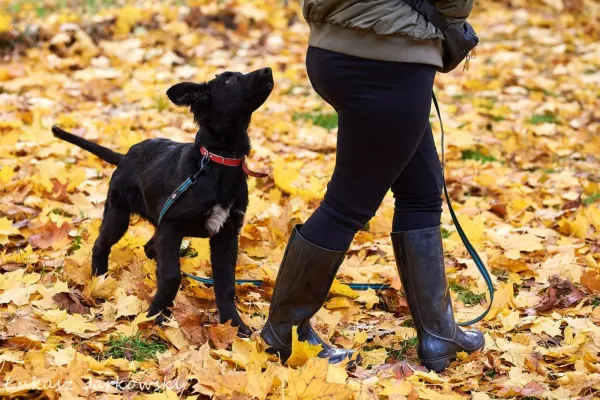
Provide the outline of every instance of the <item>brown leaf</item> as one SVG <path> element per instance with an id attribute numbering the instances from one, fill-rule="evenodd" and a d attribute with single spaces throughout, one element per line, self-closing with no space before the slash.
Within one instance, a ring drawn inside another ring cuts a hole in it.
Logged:
<path id="1" fill-rule="evenodd" d="M 379 296 L 383 303 L 383 309 L 386 311 L 396 313 L 408 313 L 408 307 L 405 296 L 400 296 L 398 291 L 394 289 L 386 289 L 378 292 Z"/>
<path id="2" fill-rule="evenodd" d="M 32 245 L 43 249 L 52 248 L 56 250 L 67 247 L 71 241 L 68 235 L 71 226 L 65 222 L 59 227 L 53 222 L 49 220 L 46 224 L 38 228 L 33 229 L 31 230 L 35 233 L 29 237 L 28 240 Z"/>
<path id="3" fill-rule="evenodd" d="M 521 389 L 520 393 L 524 396 L 538 396 L 545 392 L 547 388 L 545 388 L 537 382 L 529 382 L 526 386 Z"/>
<path id="4" fill-rule="evenodd" d="M 68 185 L 68 182 L 64 184 L 63 184 L 57 179 L 52 177 L 51 181 L 53 184 L 53 186 L 51 198 L 58 201 L 64 202 L 68 202 L 69 200 L 67 189 Z"/>
<path id="5" fill-rule="evenodd" d="M 237 335 L 238 328 L 231 326 L 231 321 L 228 321 L 224 324 L 219 324 L 215 326 L 210 326 L 208 330 L 209 339 L 213 345 L 216 349 L 225 349 L 229 347 L 234 341 Z"/>
<path id="6" fill-rule="evenodd" d="M 569 307 L 577 303 L 583 299 L 584 293 L 580 290 L 574 287 L 570 281 L 564 280 L 557 276 L 550 277 L 550 286 L 544 294 L 543 301 L 533 308 L 539 312 L 545 312 L 549 311 L 556 306 L 556 307 L 565 308 Z"/>
<path id="7" fill-rule="evenodd" d="M 83 267 L 71 259 L 66 257 L 63 264 L 63 276 L 73 283 L 80 285 L 84 285 L 91 280 L 91 269 L 88 267 Z"/>
<path id="8" fill-rule="evenodd" d="M 6 337 L 17 337 L 26 338 L 29 340 L 36 342 L 46 342 L 46 333 L 50 331 L 50 327 L 48 323 L 36 316 L 30 308 L 21 308 L 15 315 L 6 325 Z"/>
<path id="9" fill-rule="evenodd" d="M 207 322 L 209 318 L 207 314 L 199 312 L 193 307 L 191 307 L 183 301 L 178 301 L 172 310 L 173 316 L 179 325 L 183 334 L 187 340 L 196 345 L 203 345 L 209 338 L 209 334 Z"/>
<path id="10" fill-rule="evenodd" d="M 544 371 L 540 364 L 540 360 L 543 358 L 540 352 L 534 352 L 531 354 L 526 354 L 524 359 L 525 361 L 525 366 L 529 372 L 535 373 L 539 373 L 540 375 L 544 375 Z"/>
<path id="11" fill-rule="evenodd" d="M 252 397 L 243 393 L 241 393 L 237 391 L 233 391 L 230 395 L 223 395 L 215 396 L 215 399 L 222 400 L 250 400 L 253 398 Z"/>
<path id="12" fill-rule="evenodd" d="M 75 313 L 78 314 L 88 314 L 90 310 L 89 308 L 81 303 L 82 296 L 79 290 L 75 289 L 68 293 L 63 293 L 65 292 L 55 294 L 52 298 L 61 310 L 67 310 L 71 314 Z"/>
<path id="13" fill-rule="evenodd" d="M 600 292 L 600 275 L 597 271 L 591 270 L 587 270 L 581 277 L 581 283 L 589 290 L 593 292 Z"/>
<path id="14" fill-rule="evenodd" d="M 505 218 L 507 214 L 507 205 L 503 203 L 498 203 L 491 205 L 489 211 L 501 218 Z"/>

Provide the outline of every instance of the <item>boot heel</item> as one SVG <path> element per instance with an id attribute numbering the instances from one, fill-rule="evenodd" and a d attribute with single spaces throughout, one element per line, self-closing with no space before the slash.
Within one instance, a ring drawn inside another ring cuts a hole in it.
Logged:
<path id="1" fill-rule="evenodd" d="M 426 368 L 431 371 L 440 372 L 446 369 L 450 365 L 452 361 L 456 360 L 456 355 L 452 355 L 435 360 L 420 360 L 421 364 Z"/>

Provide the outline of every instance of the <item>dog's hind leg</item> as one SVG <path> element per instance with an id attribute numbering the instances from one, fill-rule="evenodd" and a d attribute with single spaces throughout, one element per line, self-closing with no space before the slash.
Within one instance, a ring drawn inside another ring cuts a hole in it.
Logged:
<path id="1" fill-rule="evenodd" d="M 108 269 L 108 259 L 112 246 L 118 242 L 127 231 L 129 224 L 130 211 L 128 208 L 114 204 L 109 195 L 105 208 L 99 236 L 95 242 L 92 255 L 92 273 L 97 276 L 106 273 Z"/>
<path id="2" fill-rule="evenodd" d="M 210 238 L 211 260 L 211 264 L 214 282 L 215 297 L 221 324 L 231 320 L 232 325 L 238 327 L 238 334 L 241 336 L 248 336 L 252 334 L 252 330 L 243 322 L 235 306 L 235 270 L 238 251 L 238 233 L 233 223 L 228 221 L 218 233 Z"/>
<path id="3" fill-rule="evenodd" d="M 179 251 L 183 237 L 178 233 L 176 228 L 166 224 L 162 224 L 160 228 L 154 235 L 154 243 L 153 247 L 156 253 L 157 259 L 157 267 L 158 289 L 148 312 L 148 316 L 153 316 L 159 313 L 168 314 L 167 308 L 173 306 L 173 301 L 179 289 L 181 281 L 181 277 L 179 257 Z M 162 320 L 157 318 L 158 323 Z"/>

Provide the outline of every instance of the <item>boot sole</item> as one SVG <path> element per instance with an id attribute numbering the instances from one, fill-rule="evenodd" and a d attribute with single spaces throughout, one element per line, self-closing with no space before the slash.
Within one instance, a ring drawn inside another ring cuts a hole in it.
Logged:
<path id="1" fill-rule="evenodd" d="M 431 371 L 437 372 L 441 372 L 447 368 L 457 357 L 455 353 L 450 355 L 434 359 L 420 360 L 421 365 L 422 365 L 426 368 Z M 485 342 L 480 348 L 475 350 L 468 353 L 466 353 L 470 355 L 475 353 L 480 352 L 485 348 Z"/>

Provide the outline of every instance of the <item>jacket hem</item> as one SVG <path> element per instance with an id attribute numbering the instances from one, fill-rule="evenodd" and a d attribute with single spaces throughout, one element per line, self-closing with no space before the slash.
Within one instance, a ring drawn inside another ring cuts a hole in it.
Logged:
<path id="1" fill-rule="evenodd" d="M 309 22 L 310 30 L 309 45 L 331 51 L 358 57 L 383 61 L 427 64 L 442 68 L 442 41 L 413 38 L 407 35 L 387 36 L 378 35 L 372 32 L 339 27 L 333 24 Z"/>

